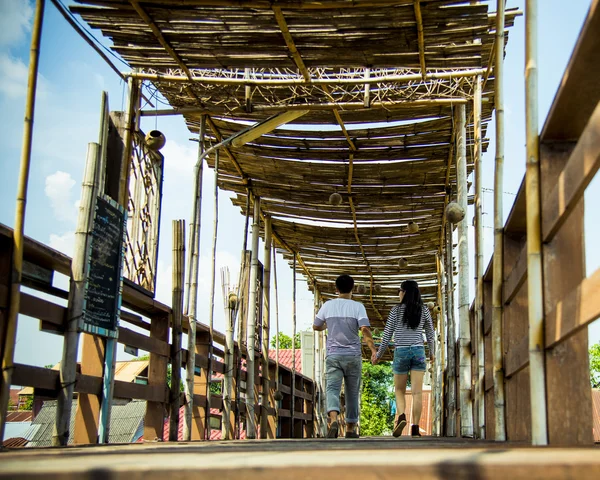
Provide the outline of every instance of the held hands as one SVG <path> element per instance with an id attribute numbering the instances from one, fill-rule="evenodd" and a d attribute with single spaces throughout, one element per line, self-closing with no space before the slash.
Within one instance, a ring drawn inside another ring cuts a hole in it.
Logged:
<path id="1" fill-rule="evenodd" d="M 376 365 L 379 361 L 379 359 L 377 359 L 377 354 L 376 350 L 373 350 L 372 353 L 371 357 L 371 361 L 372 365 Z"/>

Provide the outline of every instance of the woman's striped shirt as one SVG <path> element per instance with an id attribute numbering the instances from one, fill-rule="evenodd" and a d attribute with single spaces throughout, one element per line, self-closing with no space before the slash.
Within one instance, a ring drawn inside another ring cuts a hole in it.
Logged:
<path id="1" fill-rule="evenodd" d="M 381 343 L 377 353 L 378 360 L 387 348 L 393 335 L 395 347 L 407 347 L 417 345 L 424 345 L 422 333 L 424 329 L 426 336 L 431 356 L 435 351 L 433 322 L 428 308 L 424 304 L 422 307 L 421 319 L 419 325 L 415 330 L 402 322 L 406 307 L 404 304 L 397 304 L 391 311 L 386 322 Z"/>

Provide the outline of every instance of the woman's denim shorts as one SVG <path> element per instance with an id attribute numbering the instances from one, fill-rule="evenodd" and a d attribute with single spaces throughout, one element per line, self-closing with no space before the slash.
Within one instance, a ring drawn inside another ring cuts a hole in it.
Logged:
<path id="1" fill-rule="evenodd" d="M 421 371 L 426 371 L 426 362 L 424 345 L 418 346 L 405 347 L 397 347 L 394 352 L 393 369 L 393 373 L 399 375 L 408 374 L 410 370 Z"/>

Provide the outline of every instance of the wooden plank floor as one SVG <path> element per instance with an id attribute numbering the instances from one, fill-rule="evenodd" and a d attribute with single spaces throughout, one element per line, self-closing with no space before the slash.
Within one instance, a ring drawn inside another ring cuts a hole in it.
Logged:
<path id="1" fill-rule="evenodd" d="M 544 479 L 600 479 L 600 449 L 596 447 L 584 448 L 538 448 L 522 445 L 456 439 L 371 437 L 356 440 L 344 439 L 331 440 L 327 439 L 177 443 L 161 443 L 58 448 L 9 450 L 0 453 L 0 479 L 43 479 L 180 480 L 197 478 L 226 480 L 251 479 L 271 480 L 322 479 L 333 480 L 355 478 L 363 480 L 400 478 L 405 479 Z"/>

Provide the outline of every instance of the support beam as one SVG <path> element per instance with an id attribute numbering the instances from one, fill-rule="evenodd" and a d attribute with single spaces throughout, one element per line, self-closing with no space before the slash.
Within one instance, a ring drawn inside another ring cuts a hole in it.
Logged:
<path id="1" fill-rule="evenodd" d="M 276 20 L 278 24 L 287 46 L 297 67 L 302 74 L 305 81 L 310 83 L 311 77 L 303 61 L 301 56 L 296 47 L 292 36 L 288 28 L 287 23 L 283 15 L 279 6 L 273 6 L 272 9 L 275 15 Z"/>
<path id="2" fill-rule="evenodd" d="M 544 321 L 541 220 L 540 171 L 538 121 L 537 49 L 537 0 L 526 0 L 526 60 L 525 73 L 526 107 L 526 173 L 525 182 L 526 186 L 527 244 L 527 282 L 529 329 L 529 369 L 531 412 L 531 437 L 533 445 L 548 445 L 548 439 L 544 337 Z"/>
<path id="3" fill-rule="evenodd" d="M 257 283 L 258 265 L 258 244 L 260 220 L 260 197 L 254 197 L 254 210 L 252 228 L 251 261 L 249 294 L 248 307 L 248 326 L 247 349 L 247 359 L 246 404 L 247 438 L 252 439 L 256 438 L 255 392 L 255 344 L 256 322 Z"/>
<path id="4" fill-rule="evenodd" d="M 485 413 L 483 381 L 485 370 L 483 346 L 483 277 L 484 271 L 483 248 L 482 187 L 482 151 L 481 108 L 481 87 L 482 81 L 479 75 L 476 80 L 473 104 L 474 128 L 475 198 L 475 323 L 475 331 L 473 347 L 476 353 L 475 357 L 477 364 L 475 369 L 474 416 L 475 421 L 474 425 L 476 438 L 485 438 L 484 428 L 485 422 Z"/>
<path id="5" fill-rule="evenodd" d="M 419 58 L 420 62 L 422 79 L 426 80 L 427 75 L 426 75 L 425 52 L 425 47 L 422 16 L 420 2 L 422 0 L 414 0 L 414 7 L 417 29 L 418 38 L 419 54 Z"/>
<path id="6" fill-rule="evenodd" d="M 493 267 L 492 304 L 492 346 L 494 395 L 495 441 L 506 441 L 505 401 L 503 359 L 503 312 L 502 295 L 504 254 L 503 249 L 503 179 L 504 145 L 503 67 L 504 63 L 504 12 L 505 0 L 497 0 L 496 35 L 495 41 L 496 53 L 495 73 L 496 145 L 495 165 L 494 178 L 494 244 Z"/>
<path id="7" fill-rule="evenodd" d="M 204 76 L 199 72 L 192 76 L 156 73 L 136 72 L 123 72 L 123 76 L 156 82 L 183 83 L 199 83 L 209 85 L 217 84 L 224 85 L 233 85 L 259 87 L 263 86 L 267 87 L 304 85 L 308 82 L 303 78 L 285 78 L 275 79 L 232 77 L 222 77 Z M 374 76 L 358 75 L 351 77 L 314 78 L 309 81 L 311 85 L 320 86 L 327 85 L 331 86 L 342 85 L 348 85 L 392 83 L 412 83 L 422 81 L 422 73 L 409 73 L 411 74 Z M 427 75 L 427 80 L 445 80 L 477 76 L 486 74 L 487 69 L 483 68 L 440 72 L 432 72 Z M 148 111 L 149 116 L 153 111 Z M 182 107 L 181 111 L 186 110 Z"/>
<path id="8" fill-rule="evenodd" d="M 287 111 L 270 118 L 267 120 L 256 125 L 245 133 L 236 137 L 231 143 L 234 148 L 238 148 L 258 138 L 266 133 L 268 133 L 282 125 L 290 122 L 308 113 L 308 110 L 294 110 L 292 111 Z"/>
<path id="9" fill-rule="evenodd" d="M 473 405 L 471 391 L 471 340 L 469 314 L 469 269 L 468 246 L 468 223 L 465 217 L 458 225 L 458 256 L 459 264 L 458 268 L 459 282 L 458 308 L 459 314 L 459 347 L 460 409 L 461 426 L 460 431 L 461 437 L 473 437 Z M 456 108 L 457 147 L 456 163 L 457 173 L 457 201 L 464 211 L 467 212 L 467 192 L 466 141 L 466 119 L 465 106 L 461 105 Z"/>

